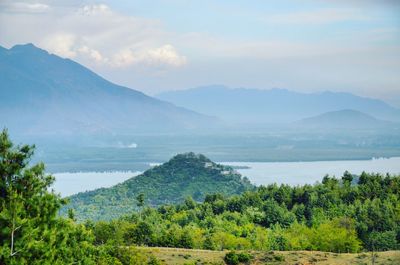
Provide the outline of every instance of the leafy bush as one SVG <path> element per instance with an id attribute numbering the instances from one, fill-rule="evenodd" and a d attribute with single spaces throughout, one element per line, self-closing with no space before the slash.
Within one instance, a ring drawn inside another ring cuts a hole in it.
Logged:
<path id="1" fill-rule="evenodd" d="M 239 258 L 237 254 L 235 252 L 231 251 L 232 252 L 227 253 L 224 258 L 224 262 L 225 261 L 227 265 L 235 265 L 239 264 Z"/>
<path id="2" fill-rule="evenodd" d="M 253 258 L 253 256 L 251 254 L 243 252 L 242 252 L 238 254 L 237 253 L 239 262 L 241 262 L 245 263 L 250 262 Z"/>
<path id="3" fill-rule="evenodd" d="M 242 252 L 238 253 L 231 251 L 225 255 L 224 259 L 227 265 L 235 265 L 241 263 L 246 263 L 250 262 L 253 258 L 249 253 Z"/>

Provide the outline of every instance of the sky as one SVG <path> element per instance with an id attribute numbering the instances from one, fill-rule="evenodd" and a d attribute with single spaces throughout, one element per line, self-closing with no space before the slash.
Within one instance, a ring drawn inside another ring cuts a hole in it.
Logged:
<path id="1" fill-rule="evenodd" d="M 394 0 L 279 0 L 275 1 L 259 0 L 204 0 L 200 1 L 182 0 L 134 0 L 116 1 L 40 0 L 34 1 L 0 0 L 0 45 L 10 49 L 14 44 L 32 43 L 57 55 L 77 61 L 109 80 L 152 95 L 169 90 L 184 89 L 213 84 L 260 89 L 283 88 L 301 92 L 342 91 L 382 99 L 400 108 L 400 1 Z"/>

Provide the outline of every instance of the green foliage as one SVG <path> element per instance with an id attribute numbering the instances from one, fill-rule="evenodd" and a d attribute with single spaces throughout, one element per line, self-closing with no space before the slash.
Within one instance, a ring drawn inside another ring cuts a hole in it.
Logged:
<path id="1" fill-rule="evenodd" d="M 48 191 L 54 179 L 53 177 L 45 174 L 43 164 L 28 166 L 35 147 L 26 145 L 15 147 L 9 138 L 8 133 L 4 130 L 0 135 L 0 264 L 21 265 L 30 264 L 86 264 L 157 264 L 155 259 L 134 250 L 106 245 L 97 248 L 94 243 L 104 243 L 110 236 L 118 238 L 119 230 L 107 223 L 82 225 L 74 222 L 75 216 L 72 210 L 68 212 L 69 218 L 58 218 L 58 211 L 65 202 L 58 195 Z M 92 231 L 93 228 L 96 233 L 96 242 Z M 114 242 L 123 242 L 119 240 Z"/>
<path id="2" fill-rule="evenodd" d="M 264 226 L 269 227 L 275 224 L 279 224 L 282 226 L 287 227 L 296 220 L 296 216 L 285 207 L 280 206 L 275 200 L 270 199 L 265 202 L 265 203 L 263 207 L 264 211 L 264 217 L 262 221 L 261 222 Z"/>
<path id="3" fill-rule="evenodd" d="M 145 196 L 143 193 L 140 193 L 136 198 L 137 202 L 137 206 L 139 207 L 143 207 L 144 206 Z"/>
<path id="4" fill-rule="evenodd" d="M 394 176 L 363 173 L 356 184 L 350 184 L 350 173 L 346 173 L 346 182 L 326 176 L 321 184 L 298 186 L 293 187 L 286 185 L 268 185 L 230 197 L 219 193 L 206 195 L 203 203 L 194 202 L 191 198 L 187 198 L 182 204 L 161 206 L 157 208 L 146 208 L 142 211 L 110 222 L 98 222 L 93 229 L 97 242 L 104 240 L 106 234 L 108 239 L 126 245 L 139 245 L 220 250 L 315 250 L 333 252 L 357 252 L 363 249 L 397 249 L 399 244 L 400 207 L 399 203 L 400 191 L 400 176 Z"/>
<path id="5" fill-rule="evenodd" d="M 93 239 L 92 234 L 81 225 L 75 225 L 72 220 L 59 219 L 56 214 L 64 201 L 57 195 L 47 190 L 54 180 L 52 176 L 45 175 L 43 163 L 29 167 L 29 162 L 35 147 L 26 145 L 15 147 L 9 138 L 8 133 L 4 130 L 0 135 L 0 174 L 1 178 L 0 185 L 0 264 L 7 264 L 57 264 L 70 263 L 77 259 L 90 264 L 95 250 L 90 243 Z"/>
<path id="6" fill-rule="evenodd" d="M 253 257 L 248 253 L 242 252 L 237 254 L 238 256 L 238 258 L 239 262 L 246 263 L 250 262 L 252 259 Z"/>
<path id="7" fill-rule="evenodd" d="M 231 251 L 232 252 L 229 252 L 225 255 L 224 260 L 225 261 L 227 265 L 235 265 L 239 264 L 239 260 L 238 256 L 235 252 Z"/>
<path id="8" fill-rule="evenodd" d="M 73 208 L 78 220 L 92 219 L 93 220 L 111 220 L 143 207 L 145 199 L 148 206 L 160 206 L 169 203 L 180 203 L 191 197 L 194 201 L 187 201 L 187 207 L 193 207 L 196 201 L 200 201 L 204 200 L 206 194 L 219 193 L 227 195 L 239 194 L 247 190 L 255 189 L 246 178 L 243 178 L 230 167 L 214 163 L 204 156 L 191 153 L 177 155 L 162 165 L 153 167 L 142 174 L 110 188 L 103 188 L 88 192 L 80 193 L 70 197 L 70 204 L 62 209 L 62 214 L 66 215 L 68 208 Z M 222 210 L 215 205 L 216 210 Z"/>
<path id="9" fill-rule="evenodd" d="M 368 236 L 367 243 L 367 247 L 372 250 L 379 251 L 385 251 L 390 250 L 397 249 L 399 248 L 399 244 L 396 239 L 396 232 L 394 231 L 390 231 L 380 232 L 374 231 Z"/>
<path id="10" fill-rule="evenodd" d="M 230 251 L 225 255 L 224 260 L 227 265 L 236 265 L 240 263 L 249 263 L 253 258 L 251 254 L 243 252 L 237 253 L 233 251 Z"/>

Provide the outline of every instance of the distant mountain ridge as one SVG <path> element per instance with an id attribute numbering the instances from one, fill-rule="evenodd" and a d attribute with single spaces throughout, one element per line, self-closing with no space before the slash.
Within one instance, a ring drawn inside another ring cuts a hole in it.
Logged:
<path id="1" fill-rule="evenodd" d="M 238 194 L 254 188 L 247 178 L 244 178 L 231 167 L 214 163 L 204 155 L 191 153 L 187 153 L 176 155 L 164 164 L 151 168 L 140 175 L 132 178 L 122 183 L 109 188 L 103 188 L 92 191 L 80 193 L 69 197 L 70 202 L 63 210 L 65 215 L 67 208 L 73 208 L 78 218 L 82 220 L 87 219 L 91 219 L 95 220 L 115 218 L 128 213 L 137 209 L 136 204 L 136 196 L 143 192 L 145 196 L 146 205 L 153 206 L 182 202 L 186 197 L 191 196 L 197 201 L 203 201 L 207 194 L 220 193 L 227 195 Z"/>
<path id="2" fill-rule="evenodd" d="M 400 109 L 395 108 L 380 100 L 361 97 L 348 93 L 338 92 L 302 93 L 291 91 L 284 89 L 273 89 L 267 90 L 240 88 L 230 88 L 219 85 L 194 88 L 186 90 L 163 92 L 156 96 L 159 98 L 171 102 L 179 106 L 185 107 L 206 114 L 212 114 L 228 121 L 239 122 L 262 122 L 260 123 L 292 122 L 326 112 L 343 110 L 344 109 L 351 109 L 371 115 L 379 119 L 393 121 L 400 121 Z"/>
<path id="3" fill-rule="evenodd" d="M 315 116 L 303 119 L 298 122 L 297 121 L 297 125 L 310 127 L 329 128 L 345 128 L 349 129 L 356 128 L 374 128 L 393 125 L 392 123 L 374 118 L 373 116 L 355 110 L 347 109 L 344 110 L 328 112 Z"/>
<path id="4" fill-rule="evenodd" d="M 28 134 L 55 134 L 111 132 L 135 132 L 172 131 L 198 128 L 206 125 L 211 126 L 217 122 L 215 118 L 203 115 L 148 96 L 138 91 L 113 84 L 81 65 L 69 59 L 63 59 L 31 44 L 17 45 L 10 49 L 0 48 L 0 127 L 9 127 L 12 132 Z"/>

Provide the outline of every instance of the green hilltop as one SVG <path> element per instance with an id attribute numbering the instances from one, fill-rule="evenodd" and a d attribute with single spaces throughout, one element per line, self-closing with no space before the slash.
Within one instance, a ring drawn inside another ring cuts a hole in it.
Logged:
<path id="1" fill-rule="evenodd" d="M 239 194 L 243 192 L 254 188 L 247 178 L 242 176 L 231 167 L 215 163 L 203 155 L 191 153 L 186 153 L 177 155 L 164 164 L 151 168 L 140 175 L 129 179 L 124 182 L 109 188 L 102 188 L 91 191 L 80 193 L 69 197 L 70 203 L 61 210 L 61 214 L 66 214 L 68 208 L 74 209 L 76 216 L 79 220 L 91 219 L 92 220 L 109 220 L 131 212 L 137 209 L 137 204 L 136 197 L 140 194 L 144 194 L 145 202 L 146 205 L 155 207 L 165 204 L 172 204 L 183 202 L 187 197 L 191 197 L 196 201 L 203 201 L 207 194 L 220 193 L 227 195 Z"/>

